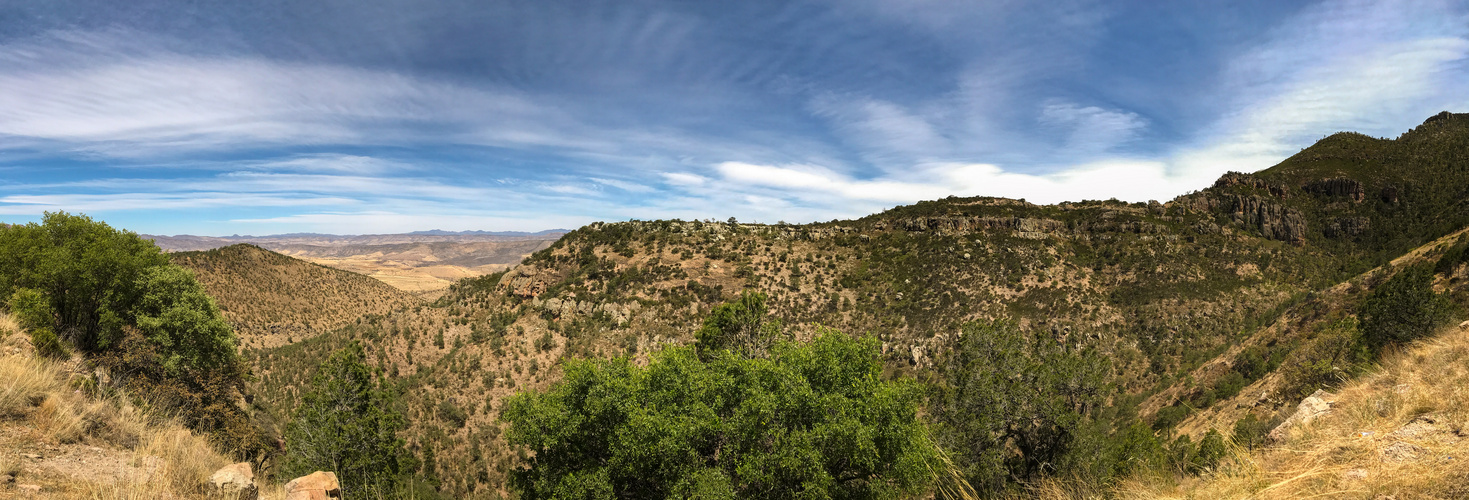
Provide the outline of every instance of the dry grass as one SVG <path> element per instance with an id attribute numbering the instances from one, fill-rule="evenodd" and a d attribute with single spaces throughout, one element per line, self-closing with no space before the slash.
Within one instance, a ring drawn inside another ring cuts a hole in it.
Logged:
<path id="1" fill-rule="evenodd" d="M 53 364 L 33 357 L 12 355 L 0 357 L 0 417 L 22 415 L 31 407 L 45 399 L 46 395 L 57 391 L 59 374 Z"/>
<path id="2" fill-rule="evenodd" d="M 47 498 L 125 499 L 199 498 L 205 495 L 208 476 L 231 461 L 212 447 L 205 437 L 196 435 L 170 419 L 151 415 L 135 406 L 123 395 L 94 398 L 73 387 L 69 380 L 71 374 L 55 361 L 22 355 L 0 355 L 0 425 L 10 421 L 35 429 L 35 442 L 14 442 L 19 447 L 49 448 L 77 443 L 109 449 L 112 455 L 131 456 L 128 464 L 134 472 L 125 477 L 90 476 L 59 479 L 41 476 L 26 479 L 42 482 Z M 0 474 L 20 475 L 26 464 L 15 449 L 0 450 Z"/>
<path id="3" fill-rule="evenodd" d="M 1301 429 L 1284 443 L 1253 452 L 1236 450 L 1233 461 L 1211 475 L 1185 481 L 1132 479 L 1117 486 L 1116 496 L 1126 498 L 1396 498 L 1469 498 L 1469 393 L 1469 333 L 1452 328 L 1436 337 L 1387 357 L 1378 370 L 1346 385 L 1338 392 L 1332 412 Z"/>

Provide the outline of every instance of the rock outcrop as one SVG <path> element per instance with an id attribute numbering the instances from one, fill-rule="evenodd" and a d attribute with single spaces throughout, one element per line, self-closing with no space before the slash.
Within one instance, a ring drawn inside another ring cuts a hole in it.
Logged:
<path id="1" fill-rule="evenodd" d="M 1340 238 L 1356 236 L 1367 231 L 1370 227 L 1371 218 L 1363 217 L 1340 217 L 1327 223 L 1326 227 L 1323 230 L 1323 234 L 1329 238 Z"/>
<path id="2" fill-rule="evenodd" d="M 1284 442 L 1293 430 L 1329 413 L 1335 401 L 1333 395 L 1319 389 L 1303 400 L 1298 406 L 1297 411 L 1269 433 L 1268 438 L 1274 442 Z"/>
<path id="3" fill-rule="evenodd" d="M 518 266 L 503 275 L 497 285 L 499 291 L 523 297 L 534 298 L 538 296 L 547 289 L 549 276 L 545 276 L 545 273 L 532 266 Z"/>
<path id="4" fill-rule="evenodd" d="M 256 500 L 258 496 L 258 488 L 255 483 L 251 463 L 245 462 L 225 466 L 214 473 L 209 479 L 210 489 L 213 497 L 235 500 Z"/>
<path id="5" fill-rule="evenodd" d="M 905 218 L 896 221 L 896 227 L 912 232 L 968 233 L 989 230 L 1001 230 L 1010 229 L 1015 231 L 1018 237 L 1044 237 L 1048 234 L 1066 230 L 1065 222 L 1051 219 L 1012 217 L 947 216 L 924 217 Z"/>
<path id="6" fill-rule="evenodd" d="M 1314 195 L 1325 197 L 1346 197 L 1356 204 L 1366 200 L 1366 189 L 1362 183 L 1354 179 L 1343 177 L 1336 177 L 1312 182 L 1303 186 L 1303 190 Z"/>
<path id="7" fill-rule="evenodd" d="M 1308 226 L 1304 215 L 1298 210 L 1284 206 L 1270 199 L 1255 195 L 1224 194 L 1200 197 L 1190 200 L 1190 208 L 1202 211 L 1223 211 L 1230 214 L 1234 221 L 1248 227 L 1258 229 L 1264 237 L 1299 245 L 1304 244 Z"/>
<path id="8" fill-rule="evenodd" d="M 641 303 L 631 302 L 624 304 L 606 302 L 598 304 L 590 301 L 579 301 L 574 298 L 559 298 L 554 297 L 541 301 L 533 301 L 532 305 L 550 313 L 557 318 L 569 318 L 577 316 L 588 316 L 600 313 L 606 314 L 612 321 L 619 325 L 625 324 L 631 321 L 641 309 Z"/>
<path id="9" fill-rule="evenodd" d="M 333 472 L 318 471 L 306 476 L 296 478 L 286 484 L 285 489 L 286 495 L 285 500 L 326 500 L 334 498 L 341 498 L 341 490 L 337 478 Z"/>

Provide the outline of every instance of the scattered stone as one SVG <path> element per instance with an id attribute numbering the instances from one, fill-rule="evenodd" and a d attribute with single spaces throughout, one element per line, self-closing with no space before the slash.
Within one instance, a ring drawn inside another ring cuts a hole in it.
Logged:
<path id="1" fill-rule="evenodd" d="M 23 453 L 24 454 L 20 454 L 25 458 L 26 458 L 34 460 L 40 460 L 44 458 L 42 456 L 37 454 Z"/>
<path id="2" fill-rule="evenodd" d="M 1342 476 L 1343 479 L 1352 480 L 1362 480 L 1367 478 L 1368 472 L 1364 469 L 1358 468 L 1343 471 Z"/>
<path id="3" fill-rule="evenodd" d="M 1422 447 L 1401 441 L 1397 441 L 1380 450 L 1380 453 L 1385 461 L 1400 462 L 1418 459 L 1421 454 L 1425 451 Z"/>
<path id="4" fill-rule="evenodd" d="M 16 489 L 29 494 L 33 494 L 40 493 L 42 489 L 41 485 L 31 484 L 21 484 L 16 486 Z"/>
<path id="5" fill-rule="evenodd" d="M 1469 330 L 1469 320 L 1464 321 L 1459 324 L 1459 329 L 1462 330 Z"/>
<path id="6" fill-rule="evenodd" d="M 10 474 L 4 474 L 0 476 L 0 484 L 11 484 L 15 482 L 15 476 Z"/>
<path id="7" fill-rule="evenodd" d="M 1299 404 L 1296 412 L 1269 433 L 1269 439 L 1274 442 L 1282 442 L 1289 437 L 1290 432 L 1297 427 L 1308 424 L 1318 418 L 1329 413 L 1334 402 L 1332 394 L 1319 390 L 1306 398 Z"/>
<path id="8" fill-rule="evenodd" d="M 333 472 L 318 471 L 308 475 L 294 479 L 285 485 L 286 496 L 284 500 L 327 500 L 331 498 L 341 498 L 341 491 L 337 478 Z"/>
<path id="9" fill-rule="evenodd" d="M 251 463 L 244 462 L 225 466 L 214 473 L 209 480 L 212 491 L 216 497 L 243 500 L 256 500 L 258 496 L 258 488 L 254 481 Z"/>

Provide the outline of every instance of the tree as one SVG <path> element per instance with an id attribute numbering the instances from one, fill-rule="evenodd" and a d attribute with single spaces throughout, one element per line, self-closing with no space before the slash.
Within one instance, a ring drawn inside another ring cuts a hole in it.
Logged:
<path id="1" fill-rule="evenodd" d="M 1450 319 L 1453 305 L 1448 298 L 1434 292 L 1432 287 L 1433 275 L 1432 269 L 1426 265 L 1416 265 L 1400 271 L 1375 289 L 1363 303 L 1358 312 L 1363 339 L 1377 353 L 1386 345 L 1406 343 L 1431 334 L 1433 330 Z"/>
<path id="2" fill-rule="evenodd" d="M 937 453 L 916 415 L 922 392 L 912 380 L 883 381 L 878 342 L 824 329 L 812 343 L 775 342 L 766 358 L 744 357 L 729 351 L 697 352 L 685 346 L 657 352 L 644 369 L 626 359 L 569 361 L 563 379 L 544 393 L 526 392 L 510 398 L 501 417 L 509 422 L 508 441 L 534 454 L 511 477 L 525 499 L 564 498 L 891 498 L 920 489 L 926 481 Z"/>
<path id="3" fill-rule="evenodd" d="M 404 472 L 403 441 L 398 435 L 405 427 L 405 420 L 395 405 L 393 393 L 376 381 L 367 366 L 363 348 L 355 343 L 334 353 L 313 378 L 311 390 L 303 396 L 286 431 L 287 455 L 281 470 L 290 478 L 318 470 L 333 471 L 340 479 L 345 494 L 350 498 L 367 498 L 390 494 Z"/>
<path id="4" fill-rule="evenodd" d="M 1104 378 L 1108 369 L 1107 361 L 1094 351 L 1068 347 L 1043 334 L 1027 335 L 1009 320 L 965 324 L 939 364 L 930 407 L 941 443 L 955 454 L 955 461 L 963 468 L 970 484 L 983 493 L 994 494 L 1004 491 L 1017 479 L 1024 481 L 1054 470 L 1066 454 L 1088 415 L 1103 402 Z"/>
<path id="5" fill-rule="evenodd" d="M 746 290 L 734 301 L 715 307 L 696 334 L 698 352 L 701 358 L 709 359 L 720 351 L 729 351 L 744 357 L 760 357 L 765 355 L 772 344 L 780 335 L 781 329 L 778 321 L 768 319 L 766 302 L 769 297 L 763 293 Z"/>

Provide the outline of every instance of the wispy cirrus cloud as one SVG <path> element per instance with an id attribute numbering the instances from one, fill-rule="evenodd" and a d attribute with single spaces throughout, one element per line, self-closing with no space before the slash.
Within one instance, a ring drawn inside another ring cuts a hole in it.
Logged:
<path id="1" fill-rule="evenodd" d="M 159 7 L 100 3 L 59 21 L 27 4 L 0 20 L 0 165 L 0 213 L 24 220 L 54 209 L 105 213 L 156 233 L 170 223 L 209 232 L 348 231 L 373 227 L 373 218 L 410 229 L 459 224 L 465 229 L 538 229 L 524 224 L 576 225 L 590 220 L 664 217 L 799 221 L 861 216 L 893 205 L 952 195 L 1008 196 L 1042 202 L 1084 199 L 1163 200 L 1206 185 L 1224 171 L 1265 169 L 1319 137 L 1341 129 L 1391 136 L 1440 110 L 1469 110 L 1469 6 L 1450 0 L 1409 0 L 1207 5 L 1067 1 L 1049 3 L 922 1 L 680 3 L 644 2 L 497 4 L 494 8 L 381 0 L 317 6 L 282 5 L 279 17 L 250 16 L 248 2 L 177 20 L 165 0 Z M 382 16 L 410 7 L 416 16 Z"/>

